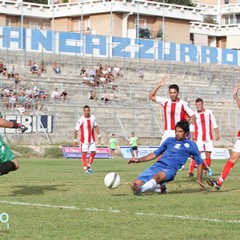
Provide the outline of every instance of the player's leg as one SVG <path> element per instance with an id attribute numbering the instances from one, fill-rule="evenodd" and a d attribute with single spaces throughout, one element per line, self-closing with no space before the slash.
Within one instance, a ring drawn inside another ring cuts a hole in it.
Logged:
<path id="1" fill-rule="evenodd" d="M 11 150 L 5 143 L 3 140 L 0 140 L 0 174 L 1 176 L 10 172 L 13 171 L 17 170 L 19 167 L 19 163 L 17 159 L 16 160 L 15 155 Z"/>
<path id="2" fill-rule="evenodd" d="M 89 172 L 93 172 L 92 168 L 91 170 L 92 163 L 93 163 L 96 152 L 96 143 L 94 142 L 89 145 L 89 149 L 90 153 L 87 165 L 88 166 L 88 170 Z"/>
<path id="3" fill-rule="evenodd" d="M 189 167 L 188 176 L 190 177 L 194 176 L 193 172 L 196 164 L 196 161 L 192 158 L 191 158 Z"/>
<path id="4" fill-rule="evenodd" d="M 138 158 L 138 148 L 136 147 L 135 153 L 135 157 Z"/>
<path id="5" fill-rule="evenodd" d="M 158 161 L 150 167 L 143 172 L 143 173 L 138 176 L 137 180 L 142 182 L 145 184 L 140 184 L 140 183 L 136 181 L 131 184 L 131 187 L 133 191 L 134 195 L 140 195 L 145 192 L 150 191 L 156 192 L 156 188 L 158 188 L 158 184 L 160 184 L 173 180 L 177 172 L 170 169 L 165 169 L 161 161 Z M 166 186 L 165 188 L 165 193 L 166 191 Z"/>
<path id="6" fill-rule="evenodd" d="M 88 150 L 88 144 L 81 143 L 80 146 L 82 154 L 82 160 L 81 158 L 82 162 L 82 166 L 85 173 L 88 173 L 87 168 L 87 160 L 86 158 Z"/>
<path id="7" fill-rule="evenodd" d="M 131 151 L 132 158 L 136 157 L 134 155 L 134 150 L 132 146 Z"/>
<path id="8" fill-rule="evenodd" d="M 207 181 L 208 184 L 216 190 L 218 191 L 221 187 L 223 183 L 227 177 L 229 173 L 230 173 L 236 162 L 239 159 L 240 155 L 240 139 L 237 139 L 237 140 L 234 146 L 232 153 L 230 157 L 226 163 L 222 171 L 220 176 L 217 181 L 209 179 Z"/>
<path id="9" fill-rule="evenodd" d="M 205 154 L 206 156 L 205 160 L 206 166 L 207 164 L 209 168 L 211 165 L 211 151 L 206 151 Z"/>

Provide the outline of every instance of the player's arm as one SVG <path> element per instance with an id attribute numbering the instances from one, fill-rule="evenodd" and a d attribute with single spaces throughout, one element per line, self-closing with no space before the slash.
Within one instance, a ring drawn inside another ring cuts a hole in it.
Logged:
<path id="1" fill-rule="evenodd" d="M 240 108 L 240 98 L 238 96 L 238 92 L 240 88 L 240 86 L 235 86 L 233 90 L 233 96 L 236 102 L 238 107 Z"/>
<path id="2" fill-rule="evenodd" d="M 146 162 L 152 160 L 156 158 L 156 155 L 154 153 L 150 153 L 144 157 L 138 158 L 131 158 L 128 162 L 128 164 L 135 163 Z"/>
<path id="3" fill-rule="evenodd" d="M 0 127 L 7 128 L 12 128 L 19 129 L 22 133 L 26 131 L 27 129 L 28 128 L 23 125 L 22 124 L 10 121 L 8 121 L 2 118 L 0 118 Z"/>
<path id="4" fill-rule="evenodd" d="M 153 101 L 156 101 L 156 95 L 157 91 L 161 88 L 159 87 L 166 85 L 167 79 L 168 79 L 167 75 L 165 75 L 153 89 L 149 94 L 149 99 Z"/>
<path id="5" fill-rule="evenodd" d="M 73 132 L 74 137 L 73 144 L 74 148 L 76 146 L 78 141 L 77 140 L 78 132 L 75 128 L 74 130 L 74 134 Z"/>
<path id="6" fill-rule="evenodd" d="M 100 132 L 98 126 L 95 126 L 94 128 L 96 133 L 98 137 L 98 143 L 102 142 L 101 141 L 101 137 Z"/>
<path id="7" fill-rule="evenodd" d="M 192 155 L 197 164 L 197 178 L 196 182 L 203 188 L 204 188 L 203 181 L 202 183 L 203 171 L 203 162 L 200 152 L 199 152 L 196 144 L 194 142 Z"/>
<path id="8" fill-rule="evenodd" d="M 219 140 L 219 133 L 218 128 L 214 128 L 215 136 L 215 140 Z"/>

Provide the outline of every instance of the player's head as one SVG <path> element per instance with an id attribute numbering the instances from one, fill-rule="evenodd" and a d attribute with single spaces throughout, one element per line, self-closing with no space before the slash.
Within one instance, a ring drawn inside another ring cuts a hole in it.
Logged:
<path id="1" fill-rule="evenodd" d="M 204 108 L 203 100 L 201 98 L 197 98 L 195 101 L 195 105 L 197 110 L 197 112 L 201 112 Z"/>
<path id="2" fill-rule="evenodd" d="M 186 139 L 189 132 L 189 124 L 186 120 L 182 120 L 178 122 L 175 127 L 175 135 L 176 139 L 180 141 Z"/>
<path id="3" fill-rule="evenodd" d="M 116 136 L 114 135 L 116 134 L 112 133 L 112 137 Z"/>
<path id="4" fill-rule="evenodd" d="M 131 132 L 131 135 L 134 136 L 134 132 Z"/>
<path id="5" fill-rule="evenodd" d="M 90 115 L 90 107 L 87 105 L 86 104 L 83 108 L 84 115 L 85 117 L 89 117 Z"/>
<path id="6" fill-rule="evenodd" d="M 179 86 L 175 84 L 171 84 L 171 86 L 170 84 L 168 88 L 169 90 L 169 96 L 171 100 L 171 101 L 176 102 L 178 98 L 179 90 Z"/>

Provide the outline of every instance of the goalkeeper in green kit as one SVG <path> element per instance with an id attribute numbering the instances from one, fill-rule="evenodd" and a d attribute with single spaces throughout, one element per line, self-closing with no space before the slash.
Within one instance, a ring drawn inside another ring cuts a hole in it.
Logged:
<path id="1" fill-rule="evenodd" d="M 4 141 L 2 136 L 0 136 L 0 176 L 5 175 L 3 174 L 8 174 L 9 172 L 17 170 L 19 167 L 19 163 L 15 155 L 7 145 Z M 3 117 L 1 113 L 0 114 L 0 127 L 3 128 L 13 128 L 17 129 L 22 133 L 26 131 L 28 129 L 23 125 L 15 122 L 9 121 L 8 121 L 2 118 Z"/>

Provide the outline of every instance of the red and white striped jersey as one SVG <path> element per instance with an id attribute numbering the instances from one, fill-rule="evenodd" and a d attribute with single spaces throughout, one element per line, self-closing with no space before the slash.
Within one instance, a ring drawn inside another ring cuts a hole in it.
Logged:
<path id="1" fill-rule="evenodd" d="M 195 128 L 195 135 L 196 141 L 209 141 L 213 139 L 212 133 L 212 129 L 213 129 L 218 127 L 214 116 L 211 110 L 206 110 L 203 112 L 198 113 L 196 110 L 194 113 L 196 117 Z"/>
<path id="2" fill-rule="evenodd" d="M 164 114 L 164 130 L 175 130 L 175 124 L 181 120 L 187 120 L 187 116 L 192 117 L 194 113 L 193 112 L 188 103 L 180 99 L 179 98 L 177 102 L 172 102 L 171 99 L 164 98 L 162 97 L 156 96 L 156 102 L 161 104 L 163 106 Z"/>
<path id="3" fill-rule="evenodd" d="M 80 117 L 80 118 L 76 124 L 75 130 L 78 131 L 80 131 L 80 143 L 91 144 L 89 143 L 95 142 L 95 138 L 94 127 L 98 125 L 97 124 L 96 118 L 94 115 L 90 115 L 89 119 L 88 117 L 87 119 L 84 115 Z"/>

